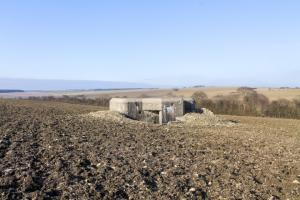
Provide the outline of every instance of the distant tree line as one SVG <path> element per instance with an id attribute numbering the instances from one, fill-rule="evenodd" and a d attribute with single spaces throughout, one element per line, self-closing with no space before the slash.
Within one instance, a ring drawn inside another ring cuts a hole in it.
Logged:
<path id="1" fill-rule="evenodd" d="M 264 116 L 282 118 L 291 118 L 300 119 L 300 98 L 292 100 L 282 99 L 271 101 L 264 95 L 256 92 L 254 88 L 242 87 L 238 88 L 236 92 L 228 95 L 219 95 L 209 99 L 205 92 L 199 91 L 195 92 L 192 97 L 195 99 L 197 108 L 207 108 L 218 114 L 240 115 L 255 116 Z"/>

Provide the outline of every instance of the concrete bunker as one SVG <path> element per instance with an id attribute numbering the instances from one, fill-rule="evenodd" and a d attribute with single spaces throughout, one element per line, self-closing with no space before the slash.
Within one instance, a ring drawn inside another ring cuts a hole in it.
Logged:
<path id="1" fill-rule="evenodd" d="M 193 99 L 189 98 L 186 99 L 182 98 L 112 98 L 110 101 L 110 110 L 119 112 L 134 120 L 141 120 L 155 123 L 159 123 L 161 124 L 166 123 L 170 121 L 176 121 L 176 117 L 180 117 L 189 112 L 195 112 L 195 103 Z"/>

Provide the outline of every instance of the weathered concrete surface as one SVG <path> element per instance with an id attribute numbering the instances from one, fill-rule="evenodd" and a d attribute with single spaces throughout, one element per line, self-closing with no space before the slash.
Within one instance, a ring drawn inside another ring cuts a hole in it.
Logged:
<path id="1" fill-rule="evenodd" d="M 142 99 L 141 100 L 143 105 L 143 109 L 149 111 L 158 111 L 162 110 L 162 99 L 160 98 L 144 98 Z"/>
<path id="2" fill-rule="evenodd" d="M 117 111 L 128 116 L 129 117 L 133 119 L 139 119 L 139 115 L 140 115 L 143 109 L 142 108 L 142 103 L 140 99 L 128 98 L 112 98 L 110 102 L 110 110 L 113 111 Z"/>
<path id="3" fill-rule="evenodd" d="M 186 104 L 184 98 L 112 98 L 110 102 L 110 111 L 117 111 L 128 116 L 133 119 L 141 119 L 144 111 L 150 111 L 155 112 L 159 114 L 159 123 L 166 123 L 170 121 L 175 121 L 177 116 L 178 117 L 182 116 L 186 113 L 185 110 L 186 105 L 190 105 L 194 102 L 190 98 Z M 188 112 L 191 112 L 193 106 L 189 106 Z"/>

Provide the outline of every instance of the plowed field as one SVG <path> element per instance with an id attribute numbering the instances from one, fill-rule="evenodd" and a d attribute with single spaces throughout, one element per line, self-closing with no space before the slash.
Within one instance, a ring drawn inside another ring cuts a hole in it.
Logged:
<path id="1" fill-rule="evenodd" d="M 180 123 L 160 126 L 160 125 L 104 119 L 86 117 L 82 114 L 104 109 L 97 107 L 85 106 L 57 103 L 24 101 L 0 100 L 0 199 L 7 199 L 271 199 L 300 199 L 300 120 L 294 120 L 246 117 L 224 116 L 220 117 L 239 122 L 233 126 L 217 125 L 202 125 L 195 122 L 186 124 Z"/>

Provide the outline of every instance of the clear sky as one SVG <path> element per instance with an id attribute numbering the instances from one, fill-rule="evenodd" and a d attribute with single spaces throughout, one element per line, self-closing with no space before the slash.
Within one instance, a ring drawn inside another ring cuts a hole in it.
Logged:
<path id="1" fill-rule="evenodd" d="M 227 86 L 233 85 L 264 86 L 300 86 L 300 0 L 94 0 L 2 0 L 0 4 L 0 77 L 17 78 L 119 81 L 140 82 L 167 85 L 191 85 L 195 84 Z"/>

